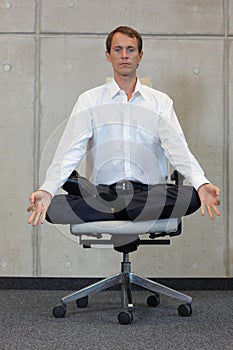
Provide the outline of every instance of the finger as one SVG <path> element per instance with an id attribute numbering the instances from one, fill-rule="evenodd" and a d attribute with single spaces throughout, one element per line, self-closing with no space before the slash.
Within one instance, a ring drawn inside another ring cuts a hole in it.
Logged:
<path id="1" fill-rule="evenodd" d="M 200 212 L 201 210 L 201 215 L 204 216 L 205 214 L 205 205 L 203 202 L 201 205 Z"/>
<path id="2" fill-rule="evenodd" d="M 30 195 L 29 200 L 31 204 L 35 203 L 35 197 L 34 192 Z"/>
<path id="3" fill-rule="evenodd" d="M 27 222 L 29 223 L 27 224 L 31 224 L 33 221 L 35 216 L 35 212 L 32 212 L 32 213 L 29 218 Z"/>
<path id="4" fill-rule="evenodd" d="M 33 209 L 33 204 L 32 204 L 28 206 L 27 211 L 28 212 L 32 211 Z"/>
<path id="5" fill-rule="evenodd" d="M 211 207 L 209 206 L 207 206 L 207 210 L 209 215 L 212 220 L 214 219 L 214 216 L 211 210 Z"/>
<path id="6" fill-rule="evenodd" d="M 219 216 L 221 215 L 219 210 L 218 209 L 214 204 L 212 207 L 216 215 Z"/>
<path id="7" fill-rule="evenodd" d="M 217 192 L 216 190 L 215 197 L 216 201 L 220 203 L 220 190 L 218 190 Z"/>
<path id="8" fill-rule="evenodd" d="M 46 215 L 46 211 L 44 210 L 41 215 L 41 223 L 42 225 L 45 221 Z"/>
<path id="9" fill-rule="evenodd" d="M 35 215 L 33 223 L 32 222 L 33 227 L 37 226 L 37 224 L 38 224 L 41 213 L 36 213 L 36 215 Z"/>
<path id="10" fill-rule="evenodd" d="M 216 193 L 216 196 L 219 196 L 220 194 L 220 190 L 217 186 L 215 189 Z"/>
<path id="11" fill-rule="evenodd" d="M 211 219 L 212 221 L 214 218 L 214 216 L 210 208 L 208 207 L 207 209 L 209 216 Z"/>

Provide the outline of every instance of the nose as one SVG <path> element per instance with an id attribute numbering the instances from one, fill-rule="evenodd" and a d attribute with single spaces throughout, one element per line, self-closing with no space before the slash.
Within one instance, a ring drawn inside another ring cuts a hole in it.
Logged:
<path id="1" fill-rule="evenodd" d="M 128 55 L 127 48 L 123 48 L 122 51 L 122 58 L 128 58 Z"/>

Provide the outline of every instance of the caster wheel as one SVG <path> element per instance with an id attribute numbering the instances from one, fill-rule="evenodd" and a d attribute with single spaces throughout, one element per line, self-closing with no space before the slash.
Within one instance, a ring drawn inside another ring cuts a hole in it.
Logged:
<path id="1" fill-rule="evenodd" d="M 189 317 L 192 313 L 192 309 L 191 304 L 181 304 L 178 308 L 178 314 L 183 317 Z"/>
<path id="2" fill-rule="evenodd" d="M 53 308 L 53 316 L 57 318 L 61 318 L 65 316 L 66 312 L 66 307 L 62 305 L 58 306 L 57 306 Z"/>
<path id="3" fill-rule="evenodd" d="M 147 305 L 150 307 L 157 307 L 160 303 L 160 296 L 157 294 L 153 295 L 152 295 L 147 298 Z"/>
<path id="4" fill-rule="evenodd" d="M 76 305 L 80 308 L 86 308 L 88 304 L 88 296 L 86 296 L 82 298 L 76 300 Z"/>
<path id="5" fill-rule="evenodd" d="M 130 324 L 133 320 L 133 314 L 130 312 L 120 312 L 118 316 L 118 320 L 120 324 L 124 324 L 125 325 Z"/>

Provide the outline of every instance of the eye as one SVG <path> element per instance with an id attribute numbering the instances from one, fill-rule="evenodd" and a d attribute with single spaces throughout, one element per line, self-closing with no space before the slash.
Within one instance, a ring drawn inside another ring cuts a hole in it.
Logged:
<path id="1" fill-rule="evenodd" d="M 136 51 L 135 48 L 131 47 L 129 48 L 128 49 L 128 53 L 132 53 L 131 54 L 135 52 Z"/>
<path id="2" fill-rule="evenodd" d="M 121 48 L 119 47 L 115 47 L 114 50 L 115 53 L 120 53 L 121 52 Z"/>

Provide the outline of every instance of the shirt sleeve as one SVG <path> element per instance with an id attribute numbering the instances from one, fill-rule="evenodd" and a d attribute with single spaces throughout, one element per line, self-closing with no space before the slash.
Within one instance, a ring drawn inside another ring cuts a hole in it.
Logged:
<path id="1" fill-rule="evenodd" d="M 87 144 L 92 135 L 92 125 L 91 110 L 84 107 L 82 96 L 78 100 L 74 107 L 59 143 L 51 164 L 46 173 L 46 179 L 39 189 L 49 192 L 53 196 L 57 191 L 65 182 L 71 173 L 81 160 L 86 151 Z"/>
<path id="2" fill-rule="evenodd" d="M 189 149 L 182 130 L 175 112 L 173 107 L 173 103 L 171 99 L 166 95 L 165 96 L 162 102 L 159 119 L 159 135 L 162 148 L 164 149 L 165 155 L 174 168 L 180 172 L 184 176 L 188 182 L 192 184 L 196 190 L 204 183 L 209 183 L 209 180 L 205 176 L 203 170 Z"/>

